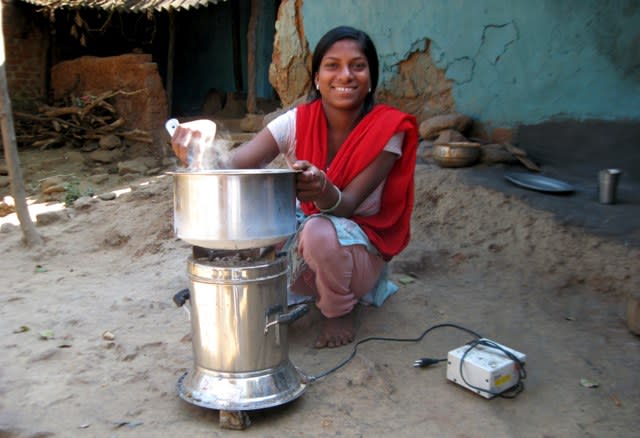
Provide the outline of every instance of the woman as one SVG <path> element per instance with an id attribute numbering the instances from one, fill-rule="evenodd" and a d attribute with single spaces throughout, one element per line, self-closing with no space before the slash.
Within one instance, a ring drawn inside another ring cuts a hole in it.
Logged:
<path id="1" fill-rule="evenodd" d="M 331 30 L 321 38 L 313 54 L 312 65 L 313 88 L 310 93 L 310 102 L 291 110 L 272 121 L 248 143 L 234 150 L 229 164 L 231 168 L 262 168 L 282 153 L 292 169 L 301 171 L 297 176 L 297 196 L 304 219 L 291 245 L 292 271 L 290 290 L 297 294 L 312 295 L 324 318 L 321 331 L 315 343 L 316 348 L 341 346 L 353 341 L 356 329 L 353 311 L 357 303 L 367 295 L 378 305 L 395 289 L 386 279 L 386 263 L 406 246 L 409 240 L 410 222 L 413 205 L 413 182 L 418 136 L 415 118 L 389 106 L 374 104 L 374 95 L 378 80 L 378 58 L 374 44 L 366 33 L 350 27 L 342 26 Z M 172 145 L 177 155 L 185 162 L 189 140 L 208 135 L 200 129 L 204 125 L 200 120 L 180 125 L 173 136 Z"/>

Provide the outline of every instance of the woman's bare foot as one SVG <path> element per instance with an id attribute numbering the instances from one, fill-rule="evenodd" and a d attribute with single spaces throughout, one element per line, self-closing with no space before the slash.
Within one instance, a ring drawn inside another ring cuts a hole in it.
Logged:
<path id="1" fill-rule="evenodd" d="M 324 318 L 321 324 L 320 332 L 315 342 L 314 347 L 317 348 L 323 348 L 327 347 L 332 348 L 342 346 L 353 342 L 357 331 L 356 320 L 356 311 L 355 310 L 346 315 L 336 318 Z"/>

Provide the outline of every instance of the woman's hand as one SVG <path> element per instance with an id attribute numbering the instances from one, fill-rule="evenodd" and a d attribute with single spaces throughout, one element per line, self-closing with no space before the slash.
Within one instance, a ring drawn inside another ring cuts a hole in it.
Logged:
<path id="1" fill-rule="evenodd" d="M 327 178 L 326 174 L 321 170 L 305 160 L 298 160 L 291 165 L 293 170 L 301 171 L 296 176 L 296 186 L 297 196 L 300 201 L 319 201 L 328 190 L 327 190 L 331 183 Z"/>
<path id="2" fill-rule="evenodd" d="M 391 152 L 383 151 L 372 163 L 359 174 L 345 187 L 341 189 L 334 185 L 322 171 L 308 162 L 302 160 L 294 162 L 291 166 L 294 170 L 302 171 L 297 176 L 297 196 L 300 201 L 312 201 L 320 211 L 329 212 L 334 216 L 351 217 L 357 208 L 387 177 L 397 159 L 397 155 Z"/>
<path id="3" fill-rule="evenodd" d="M 213 121 L 206 119 L 202 119 L 180 124 L 178 124 L 172 136 L 171 143 L 172 149 L 181 162 L 187 166 L 191 166 L 199 167 L 205 163 L 200 163 L 204 156 L 206 150 L 212 148 L 216 133 L 216 125 Z"/>

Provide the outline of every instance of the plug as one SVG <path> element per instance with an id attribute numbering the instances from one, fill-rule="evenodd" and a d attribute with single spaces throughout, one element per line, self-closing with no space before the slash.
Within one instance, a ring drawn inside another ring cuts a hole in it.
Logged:
<path id="1" fill-rule="evenodd" d="M 413 366 L 419 368 L 429 367 L 430 366 L 446 360 L 446 359 L 421 358 L 420 358 L 414 361 Z"/>

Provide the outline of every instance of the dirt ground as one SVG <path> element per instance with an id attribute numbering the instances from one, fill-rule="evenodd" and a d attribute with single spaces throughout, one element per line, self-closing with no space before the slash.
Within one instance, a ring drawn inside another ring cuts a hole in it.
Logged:
<path id="1" fill-rule="evenodd" d="M 71 209 L 58 204 L 39 205 L 58 212 L 53 221 L 37 228 L 47 242 L 42 248 L 25 249 L 19 226 L 3 225 L 0 242 L 3 289 L 0 299 L 0 437 L 93 437 L 224 436 L 236 433 L 254 437 L 308 436 L 494 437 L 636 437 L 640 426 L 640 338 L 628 331 L 624 317 L 627 294 L 640 290 L 640 250 L 617 240 L 601 237 L 569 224 L 502 191 L 468 183 L 459 171 L 422 163 L 417 168 L 413 236 L 409 248 L 392 262 L 393 275 L 401 289 L 380 308 L 363 308 L 358 336 L 416 337 L 434 324 L 457 323 L 528 355 L 525 389 L 516 399 L 485 399 L 447 380 L 445 362 L 423 370 L 411 366 L 416 358 L 441 356 L 473 339 L 466 333 L 450 328 L 437 329 L 417 343 L 370 342 L 362 345 L 349 365 L 308 386 L 303 396 L 286 405 L 249 413 L 253 424 L 243 432 L 223 430 L 218 425 L 218 412 L 186 403 L 176 395 L 176 380 L 193 366 L 189 323 L 184 312 L 172 303 L 173 294 L 186 286 L 186 261 L 191 248 L 172 234 L 172 180 L 163 174 L 124 181 L 110 180 L 97 188 L 96 194 L 117 190 L 115 200 L 84 200 Z M 319 318 L 313 311 L 289 329 L 289 357 L 302 371 L 316 376 L 348 357 L 353 347 L 318 350 L 311 348 Z M 49 165 L 36 171 L 33 157 L 23 156 L 29 188 L 44 174 L 81 173 L 39 153 Z M 1 223 L 16 223 L 15 214 L 0 218 Z"/>

